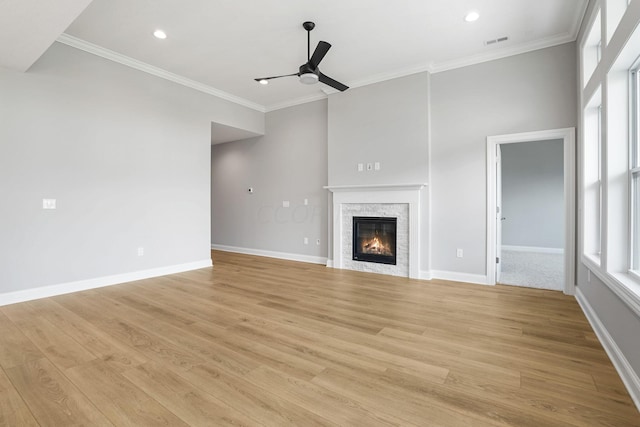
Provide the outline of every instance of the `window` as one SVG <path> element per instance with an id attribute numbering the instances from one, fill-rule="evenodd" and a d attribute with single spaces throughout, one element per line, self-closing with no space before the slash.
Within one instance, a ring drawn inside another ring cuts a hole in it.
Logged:
<path id="1" fill-rule="evenodd" d="M 584 110 L 585 141 L 584 160 L 584 228 L 585 232 L 584 241 L 584 254 L 588 256 L 591 261 L 599 265 L 600 264 L 603 209 L 602 196 L 602 187 L 603 183 L 602 176 L 602 115 L 601 94 L 599 88 Z"/>
<path id="2" fill-rule="evenodd" d="M 631 227 L 630 240 L 630 249 L 631 257 L 630 270 L 635 274 L 640 276 L 640 72 L 640 68 L 637 64 L 631 71 L 631 101 L 632 105 L 631 114 L 631 126 L 632 130 L 629 147 L 629 168 L 630 208 Z"/>
<path id="3" fill-rule="evenodd" d="M 587 85 L 601 59 L 602 42 L 601 33 L 601 15 L 599 10 L 592 23 L 586 39 L 582 48 L 582 68 L 583 88 Z"/>
<path id="4" fill-rule="evenodd" d="M 618 26 L 623 16 L 627 9 L 628 3 L 629 5 L 629 0 L 607 0 L 606 4 L 607 26 L 607 42 L 610 41 Z"/>

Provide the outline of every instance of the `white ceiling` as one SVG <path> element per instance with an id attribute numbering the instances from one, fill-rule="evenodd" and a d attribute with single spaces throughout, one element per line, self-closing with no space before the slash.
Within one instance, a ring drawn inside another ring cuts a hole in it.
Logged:
<path id="1" fill-rule="evenodd" d="M 352 87 L 426 70 L 435 72 L 575 40 L 587 0 L 288 0 L 94 0 L 66 30 L 61 40 L 97 52 L 106 48 L 108 57 L 123 55 L 156 68 L 157 74 L 167 71 L 177 78 L 214 93 L 219 93 L 258 109 L 268 110 L 322 97 L 329 88 L 323 84 L 303 85 L 294 77 L 275 80 L 265 87 L 254 81 L 256 77 L 294 73 L 306 60 L 306 33 L 300 24 L 307 20 L 315 21 L 316 27 L 311 33 L 312 51 L 319 40 L 325 40 L 333 45 L 320 66 L 323 73 Z M 464 22 L 463 17 L 470 9 L 480 12 L 480 19 L 474 23 Z M 155 39 L 151 34 L 157 27 L 169 34 L 166 40 Z M 509 36 L 508 41 L 486 47 L 484 41 Z"/>
<path id="2" fill-rule="evenodd" d="M 0 0 L 0 67 L 20 71 L 26 71 L 51 45 L 55 40 L 67 27 L 85 8 L 92 0 L 59 0 L 53 1 L 29 0 Z"/>

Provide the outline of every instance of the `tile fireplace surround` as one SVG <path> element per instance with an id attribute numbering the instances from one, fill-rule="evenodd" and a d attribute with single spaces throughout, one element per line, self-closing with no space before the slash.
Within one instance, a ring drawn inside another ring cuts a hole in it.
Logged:
<path id="1" fill-rule="evenodd" d="M 332 192 L 333 210 L 333 244 L 332 251 L 334 268 L 347 269 L 393 275 L 420 279 L 420 198 L 421 190 L 427 184 L 407 184 L 405 185 L 387 185 L 329 186 L 324 188 Z M 398 217 L 397 232 L 397 265 L 390 265 L 356 261 L 352 260 L 352 216 Z"/>

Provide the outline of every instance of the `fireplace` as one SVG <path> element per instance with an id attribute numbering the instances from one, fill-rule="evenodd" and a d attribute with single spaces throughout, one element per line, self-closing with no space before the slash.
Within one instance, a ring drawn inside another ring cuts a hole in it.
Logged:
<path id="1" fill-rule="evenodd" d="M 397 218 L 389 217 L 365 217 L 353 216 L 353 232 L 352 259 L 356 261 L 362 261 L 375 263 L 396 265 L 396 246 Z"/>

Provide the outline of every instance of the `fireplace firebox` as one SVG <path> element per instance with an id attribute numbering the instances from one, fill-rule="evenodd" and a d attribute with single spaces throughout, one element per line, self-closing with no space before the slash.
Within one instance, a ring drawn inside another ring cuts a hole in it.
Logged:
<path id="1" fill-rule="evenodd" d="M 353 260 L 377 263 L 396 265 L 396 242 L 397 218 L 385 217 L 353 217 Z"/>

